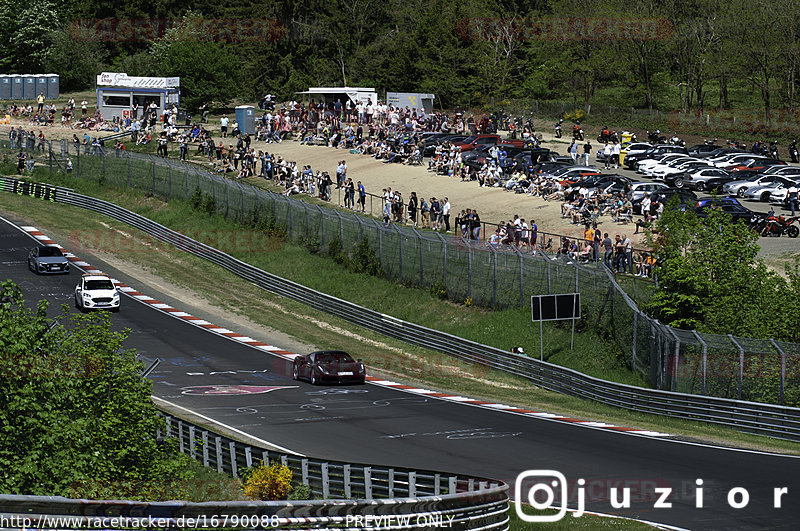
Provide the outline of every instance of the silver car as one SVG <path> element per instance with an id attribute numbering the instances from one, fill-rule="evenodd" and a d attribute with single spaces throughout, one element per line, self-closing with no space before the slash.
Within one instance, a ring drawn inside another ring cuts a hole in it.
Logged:
<path id="1" fill-rule="evenodd" d="M 70 269 L 69 262 L 60 249 L 54 246 L 45 246 L 41 247 L 37 247 L 31 250 L 28 257 L 28 266 L 31 271 L 38 274 L 68 274 Z"/>

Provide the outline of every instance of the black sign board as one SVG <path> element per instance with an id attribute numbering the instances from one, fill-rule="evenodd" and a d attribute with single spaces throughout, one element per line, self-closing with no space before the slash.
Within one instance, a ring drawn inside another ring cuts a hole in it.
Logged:
<path id="1" fill-rule="evenodd" d="M 568 320 L 579 319 L 581 315 L 580 302 L 580 293 L 574 293 L 570 294 L 542 295 L 531 297 L 532 322 L 559 320 Z"/>

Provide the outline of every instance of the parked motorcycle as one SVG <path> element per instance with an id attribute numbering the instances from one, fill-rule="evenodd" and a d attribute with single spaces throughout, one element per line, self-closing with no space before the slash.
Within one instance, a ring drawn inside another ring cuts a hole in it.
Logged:
<path id="1" fill-rule="evenodd" d="M 618 142 L 618 136 L 616 132 L 610 130 L 606 127 L 604 127 L 600 134 L 597 138 L 598 143 L 603 144 L 608 142 L 613 143 Z"/>
<path id="2" fill-rule="evenodd" d="M 562 127 L 563 119 L 560 119 L 559 121 L 554 124 L 554 133 L 556 138 L 561 138 L 562 134 Z"/>
<path id="3" fill-rule="evenodd" d="M 792 238 L 797 238 L 800 233 L 800 228 L 795 224 L 800 218 L 796 217 L 786 218 L 783 216 L 768 215 L 756 228 L 762 237 L 773 236 L 779 237 L 785 234 Z"/>
<path id="4" fill-rule="evenodd" d="M 667 140 L 665 136 L 661 135 L 660 129 L 653 131 L 647 131 L 648 138 L 648 142 L 652 144 L 664 144 Z"/>
<path id="5" fill-rule="evenodd" d="M 275 108 L 274 95 L 268 93 L 259 101 L 259 109 L 267 111 L 274 111 Z"/>
<path id="6" fill-rule="evenodd" d="M 765 142 L 761 141 L 756 141 L 753 145 L 751 152 L 758 155 L 766 156 L 770 156 L 770 151 L 768 147 Z"/>
<path id="7" fill-rule="evenodd" d="M 776 160 L 780 160 L 778 147 L 778 143 L 774 141 L 770 143 L 769 151 L 772 158 Z"/>
<path id="8" fill-rule="evenodd" d="M 793 163 L 797 163 L 799 159 L 798 158 L 799 153 L 798 152 L 797 144 L 797 140 L 792 140 L 791 144 L 788 147 L 791 162 Z"/>
<path id="9" fill-rule="evenodd" d="M 576 122 L 576 123 L 573 128 L 573 139 L 580 141 L 584 141 L 584 132 L 582 128 L 580 126 L 580 122 Z"/>
<path id="10" fill-rule="evenodd" d="M 677 136 L 677 133 L 674 133 L 672 137 L 669 140 L 669 144 L 677 146 L 685 147 L 685 141 L 681 139 L 681 138 Z"/>

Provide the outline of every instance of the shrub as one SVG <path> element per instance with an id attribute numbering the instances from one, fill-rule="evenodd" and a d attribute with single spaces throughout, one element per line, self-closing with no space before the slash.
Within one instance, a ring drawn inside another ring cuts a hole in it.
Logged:
<path id="1" fill-rule="evenodd" d="M 202 209 L 206 214 L 210 215 L 214 215 L 216 212 L 216 204 L 215 200 L 213 196 L 209 194 L 207 194 L 202 204 Z"/>
<path id="2" fill-rule="evenodd" d="M 355 248 L 352 257 L 349 268 L 356 273 L 364 273 L 372 276 L 381 277 L 385 276 L 384 271 L 378 258 L 374 250 L 370 247 L 368 238 L 364 237 Z"/>
<path id="3" fill-rule="evenodd" d="M 309 486 L 304 484 L 296 484 L 293 488 L 288 500 L 310 500 L 314 498 L 313 492 Z"/>
<path id="4" fill-rule="evenodd" d="M 202 193 L 199 187 L 196 187 L 190 199 L 191 204 L 193 209 L 200 209 L 203 202 L 203 198 Z"/>
<path id="5" fill-rule="evenodd" d="M 243 487 L 244 494 L 254 500 L 286 500 L 291 489 L 292 471 L 288 467 L 278 462 L 274 462 L 269 466 L 262 462 L 262 464 L 255 468 L 248 476 Z"/>

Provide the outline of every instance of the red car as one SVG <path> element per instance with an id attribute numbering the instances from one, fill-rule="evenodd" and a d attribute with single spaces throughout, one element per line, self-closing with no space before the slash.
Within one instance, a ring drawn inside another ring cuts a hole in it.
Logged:
<path id="1" fill-rule="evenodd" d="M 462 152 L 470 151 L 484 145 L 494 145 L 502 143 L 506 145 L 509 145 L 517 147 L 523 147 L 523 141 L 503 140 L 499 135 L 487 134 L 483 135 L 476 135 L 468 137 L 461 143 L 456 144 L 456 147 L 460 148 Z"/>
<path id="2" fill-rule="evenodd" d="M 293 376 L 294 380 L 307 379 L 313 386 L 326 382 L 349 383 L 365 383 L 366 371 L 364 364 L 360 360 L 356 361 L 348 353 L 341 351 L 317 351 L 304 356 L 298 356 L 293 361 Z"/>

